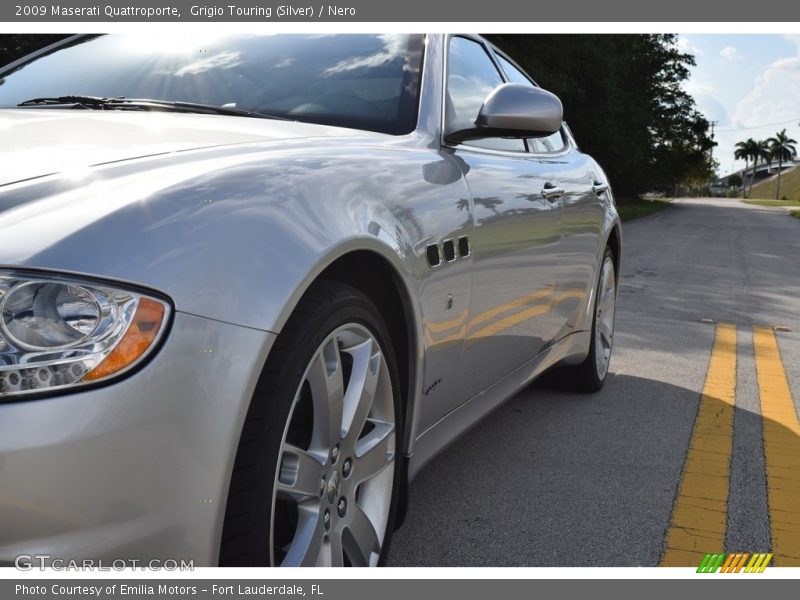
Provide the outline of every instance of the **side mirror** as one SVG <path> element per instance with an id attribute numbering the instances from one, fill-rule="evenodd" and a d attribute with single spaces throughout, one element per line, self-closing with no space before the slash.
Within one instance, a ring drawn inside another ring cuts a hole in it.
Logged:
<path id="1" fill-rule="evenodd" d="M 505 83 L 494 89 L 486 98 L 472 127 L 456 127 L 451 131 L 446 132 L 445 141 L 456 143 L 474 139 L 502 137 L 518 138 L 545 137 L 557 132 L 562 125 L 563 109 L 561 102 L 555 95 L 542 89 L 518 83 Z"/>

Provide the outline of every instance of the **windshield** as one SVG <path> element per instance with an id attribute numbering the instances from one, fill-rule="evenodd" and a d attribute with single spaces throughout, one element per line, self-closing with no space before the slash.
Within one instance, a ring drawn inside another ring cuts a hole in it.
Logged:
<path id="1" fill-rule="evenodd" d="M 236 109 L 303 121 L 396 134 L 405 134 L 415 130 L 423 46 L 423 35 L 237 35 L 215 37 L 198 35 L 179 39 L 166 36 L 116 35 L 83 37 L 0 75 L 0 108 L 10 108 L 32 99 L 71 96 L 123 97 L 189 102 Z"/>

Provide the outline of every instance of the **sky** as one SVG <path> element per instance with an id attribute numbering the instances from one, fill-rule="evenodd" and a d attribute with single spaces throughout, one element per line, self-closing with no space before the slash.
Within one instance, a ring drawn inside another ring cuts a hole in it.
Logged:
<path id="1" fill-rule="evenodd" d="M 719 173 L 723 175 L 744 167 L 744 161 L 734 161 L 733 155 L 736 142 L 752 137 L 757 140 L 769 138 L 785 127 L 790 137 L 800 141 L 800 35 L 772 35 L 688 34 L 679 36 L 679 48 L 695 56 L 697 66 L 693 68 L 685 89 L 694 96 L 698 108 L 709 120 L 716 121 L 715 138 L 719 145 L 714 150 L 714 156 L 719 162 Z"/>

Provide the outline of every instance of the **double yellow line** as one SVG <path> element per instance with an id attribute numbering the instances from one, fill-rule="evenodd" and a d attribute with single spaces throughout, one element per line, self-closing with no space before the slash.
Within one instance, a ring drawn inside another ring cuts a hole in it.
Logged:
<path id="1" fill-rule="evenodd" d="M 705 383 L 674 506 L 661 562 L 662 566 L 697 566 L 707 552 L 724 549 L 727 526 L 730 462 L 733 444 L 737 357 L 737 328 L 730 324 L 718 324 Z M 763 425 L 764 447 L 768 492 L 769 515 L 775 564 L 781 566 L 800 566 L 800 425 L 774 332 L 769 327 L 753 327 L 753 337 Z"/>
<path id="2" fill-rule="evenodd" d="M 773 330 L 757 326 L 754 330 L 754 344 L 763 423 L 764 448 L 767 477 L 768 498 L 773 550 L 778 565 L 800 566 L 800 423 L 792 398 L 790 387 L 782 363 L 779 350 Z"/>

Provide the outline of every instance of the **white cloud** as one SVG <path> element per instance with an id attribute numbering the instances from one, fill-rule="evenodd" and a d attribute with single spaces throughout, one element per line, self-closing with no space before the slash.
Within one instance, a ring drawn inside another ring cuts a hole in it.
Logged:
<path id="1" fill-rule="evenodd" d="M 295 62 L 296 58 L 290 57 L 292 58 L 285 58 L 275 63 L 272 67 L 276 69 L 281 68 L 286 68 L 291 66 Z"/>
<path id="2" fill-rule="evenodd" d="M 702 93 L 693 96 L 696 102 L 697 107 L 709 121 L 715 121 L 720 128 L 730 128 L 730 118 L 726 109 L 713 93 Z"/>
<path id="3" fill-rule="evenodd" d="M 372 54 L 373 55 L 355 57 L 341 61 L 325 70 L 324 75 L 328 76 L 344 72 L 365 68 L 378 67 L 394 60 L 398 57 L 402 55 L 405 49 L 405 41 L 404 36 L 388 34 L 379 36 L 383 44 L 383 49 Z"/>
<path id="4" fill-rule="evenodd" d="M 725 61 L 728 62 L 740 61 L 744 59 L 736 48 L 732 46 L 727 46 L 720 51 L 720 58 Z"/>
<path id="5" fill-rule="evenodd" d="M 173 75 L 180 77 L 186 75 L 195 75 L 215 69 L 227 69 L 235 67 L 241 64 L 241 53 L 233 51 L 227 50 L 218 54 L 209 56 L 205 58 L 200 58 L 178 69 Z"/>
<path id="6" fill-rule="evenodd" d="M 692 96 L 696 98 L 702 95 L 708 95 L 713 96 L 715 92 L 714 88 L 710 83 L 692 78 L 684 83 L 684 90 Z"/>
<path id="7" fill-rule="evenodd" d="M 687 38 L 682 36 L 678 36 L 676 43 L 677 49 L 682 52 L 692 54 L 697 57 L 703 57 L 703 51 L 699 48 L 691 43 Z"/>
<path id="8" fill-rule="evenodd" d="M 786 39 L 797 46 L 797 55 L 800 56 L 800 35 L 796 34 L 788 34 L 783 37 Z"/>
<path id="9" fill-rule="evenodd" d="M 730 124 L 720 124 L 717 139 L 719 146 L 714 155 L 720 160 L 722 173 L 729 172 L 733 159 L 734 143 L 751 137 L 758 140 L 774 136 L 776 132 L 786 128 L 788 134 L 798 140 L 800 133 L 800 104 L 796 101 L 800 96 L 800 52 L 797 57 L 782 58 L 771 63 L 755 81 L 750 92 L 739 101 L 733 110 Z M 736 163 L 736 169 L 744 166 L 744 161 Z"/>
<path id="10" fill-rule="evenodd" d="M 800 56 L 788 58 L 783 58 L 774 62 L 756 79 L 753 89 L 738 103 L 734 113 L 734 120 L 744 126 L 754 126 L 800 118 L 800 106 L 797 99 L 800 98 Z M 796 124 L 788 124 L 792 129 Z"/>

